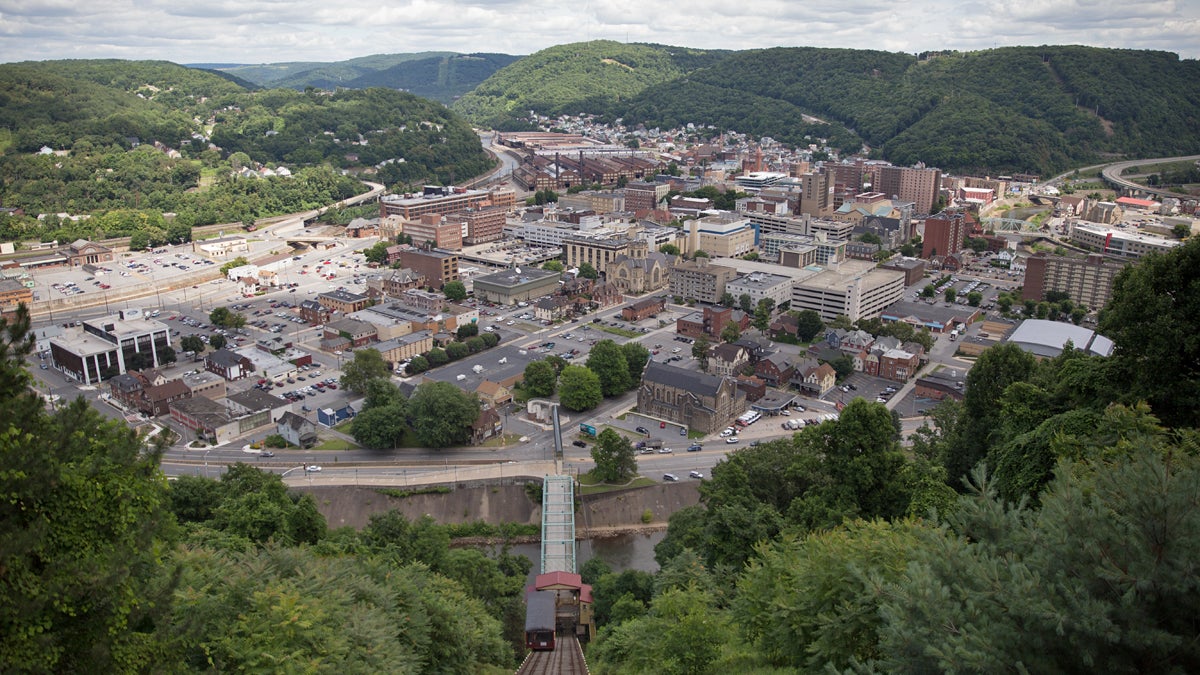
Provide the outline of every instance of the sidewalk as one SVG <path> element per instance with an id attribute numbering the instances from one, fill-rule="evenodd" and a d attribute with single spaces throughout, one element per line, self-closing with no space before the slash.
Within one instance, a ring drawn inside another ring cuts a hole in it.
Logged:
<path id="1" fill-rule="evenodd" d="M 556 475 L 560 473 L 559 463 L 554 461 L 529 461 L 525 462 L 509 462 L 485 465 L 451 465 L 445 468 L 427 471 L 416 469 L 360 469 L 289 475 L 282 478 L 289 487 L 319 486 L 345 486 L 349 485 L 383 487 L 412 487 L 519 478 L 541 478 L 547 475 Z"/>

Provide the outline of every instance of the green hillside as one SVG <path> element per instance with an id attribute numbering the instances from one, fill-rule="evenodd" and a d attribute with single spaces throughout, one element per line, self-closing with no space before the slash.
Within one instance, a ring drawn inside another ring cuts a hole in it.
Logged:
<path id="1" fill-rule="evenodd" d="M 0 218 L 0 240 L 99 238 L 148 231 L 152 242 L 185 237 L 191 225 L 243 221 L 332 203 L 364 189 L 360 182 L 340 172 L 362 173 L 387 184 L 446 183 L 482 174 L 493 164 L 470 125 L 441 104 L 408 93 L 380 88 L 341 91 L 335 94 L 278 89 L 250 91 L 226 79 L 232 76 L 160 62 L 102 61 L 61 61 L 0 65 L 0 205 L 22 208 L 29 216 Z M 236 168 L 286 165 L 295 178 L 232 179 Z M 90 221 L 36 220 L 37 213 L 96 214 Z M 169 235 L 161 213 L 176 212 L 175 229 Z M 41 154 L 43 146 L 57 152 Z"/>
<path id="2" fill-rule="evenodd" d="M 478 124 L 500 127 L 511 124 L 529 109 L 543 114 L 603 112 L 631 98 L 651 86 L 668 82 L 713 59 L 717 53 L 656 45 L 626 44 L 610 41 L 591 41 L 548 48 L 504 68 L 455 103 L 454 109 Z"/>
<path id="3" fill-rule="evenodd" d="M 205 67 L 241 78 L 261 86 L 302 90 L 310 86 L 325 90 L 383 87 L 402 90 L 447 104 L 474 88 L 498 70 L 516 61 L 522 57 L 503 54 L 462 54 L 450 52 L 422 52 L 406 54 L 382 54 L 335 62 L 293 62 L 253 65 L 214 65 Z"/>
<path id="4" fill-rule="evenodd" d="M 584 43 L 545 49 L 501 71 L 454 106 L 478 124 L 517 125 L 529 109 L 540 113 L 587 112 L 650 126 L 671 127 L 694 123 L 771 137 L 800 146 L 810 137 L 822 137 L 841 150 L 852 151 L 865 141 L 877 156 L 901 164 L 924 163 L 955 171 L 1050 173 L 1110 155 L 1152 156 L 1200 152 L 1200 63 L 1170 53 L 1068 46 L 1006 48 L 967 53 L 947 52 L 918 56 L 872 50 L 783 48 L 709 54 L 707 59 L 682 60 L 677 48 Z M 648 72 L 600 67 L 605 50 L 636 49 L 647 57 Z M 802 112 L 823 119 L 828 125 L 804 123 Z"/>

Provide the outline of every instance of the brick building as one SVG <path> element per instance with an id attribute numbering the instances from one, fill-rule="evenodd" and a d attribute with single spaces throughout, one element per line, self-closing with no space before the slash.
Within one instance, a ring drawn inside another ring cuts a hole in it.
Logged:
<path id="1" fill-rule="evenodd" d="M 401 252 L 400 263 L 405 268 L 409 268 L 424 277 L 429 286 L 437 290 L 442 289 L 447 282 L 459 280 L 459 256 L 453 253 L 412 249 Z"/>
<path id="2" fill-rule="evenodd" d="M 641 385 L 638 390 L 638 411 L 647 416 L 687 426 L 692 430 L 715 434 L 745 410 L 746 399 L 732 379 L 713 376 L 682 368 L 678 368 L 652 361 L 646 366 Z"/>

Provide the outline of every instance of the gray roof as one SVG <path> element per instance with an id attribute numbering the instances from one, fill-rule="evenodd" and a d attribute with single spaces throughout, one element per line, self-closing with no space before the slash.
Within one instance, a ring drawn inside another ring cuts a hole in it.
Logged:
<path id="1" fill-rule="evenodd" d="M 686 390 L 702 396 L 715 395 L 722 384 L 723 378 L 672 366 L 652 361 L 647 365 L 643 375 L 643 382 L 651 382 Z"/>
<path id="2" fill-rule="evenodd" d="M 306 426 L 311 428 L 314 424 L 302 416 L 290 411 L 286 411 L 277 421 L 277 425 L 287 426 L 297 431 L 302 431 Z"/>
<path id="3" fill-rule="evenodd" d="M 940 302 L 932 305 L 922 302 L 899 301 L 882 310 L 882 318 L 886 320 L 902 320 L 907 317 L 914 317 L 924 324 L 936 327 L 944 327 L 956 322 L 966 323 L 967 319 L 979 311 L 975 308 L 967 306 L 953 305 L 947 308 Z"/>
<path id="4" fill-rule="evenodd" d="M 562 273 L 529 267 L 527 268 L 516 268 L 522 270 L 518 273 L 515 269 L 507 269 L 492 273 L 475 277 L 474 282 L 477 285 L 481 283 L 499 287 L 512 288 L 519 285 L 552 277 L 559 278 Z"/>
<path id="5" fill-rule="evenodd" d="M 1031 319 L 1022 322 L 1008 337 L 1008 341 L 1018 344 L 1022 349 L 1038 356 L 1052 357 L 1060 355 L 1068 340 L 1077 349 L 1093 355 L 1110 356 L 1115 346 L 1111 340 L 1087 328 L 1066 323 L 1054 321 Z"/>
<path id="6" fill-rule="evenodd" d="M 228 395 L 226 399 L 252 411 L 271 410 L 284 406 L 289 405 L 288 401 L 262 391 L 257 389 L 249 389 L 248 391 Z"/>
<path id="7" fill-rule="evenodd" d="M 223 348 L 210 353 L 206 358 L 206 360 L 220 367 L 228 369 L 242 363 L 245 358 L 247 358 L 228 349 Z"/>

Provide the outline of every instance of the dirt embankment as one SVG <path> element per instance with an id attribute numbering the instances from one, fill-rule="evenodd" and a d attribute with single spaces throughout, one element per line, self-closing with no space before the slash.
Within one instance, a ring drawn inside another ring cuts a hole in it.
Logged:
<path id="1" fill-rule="evenodd" d="M 509 522 L 535 524 L 541 523 L 541 506 L 532 502 L 521 485 L 461 488 L 445 494 L 423 494 L 400 498 L 389 496 L 372 488 L 355 486 L 301 488 L 304 492 L 311 494 L 330 528 L 349 526 L 360 529 L 366 525 L 372 515 L 396 509 L 412 520 L 428 514 L 438 523 L 457 523 L 477 521 L 499 524 Z M 581 536 L 591 536 L 651 528 L 660 530 L 675 511 L 699 503 L 698 483 L 676 483 L 584 496 L 576 518 L 577 533 Z M 642 516 L 647 509 L 651 514 L 651 523 L 643 523 Z"/>

